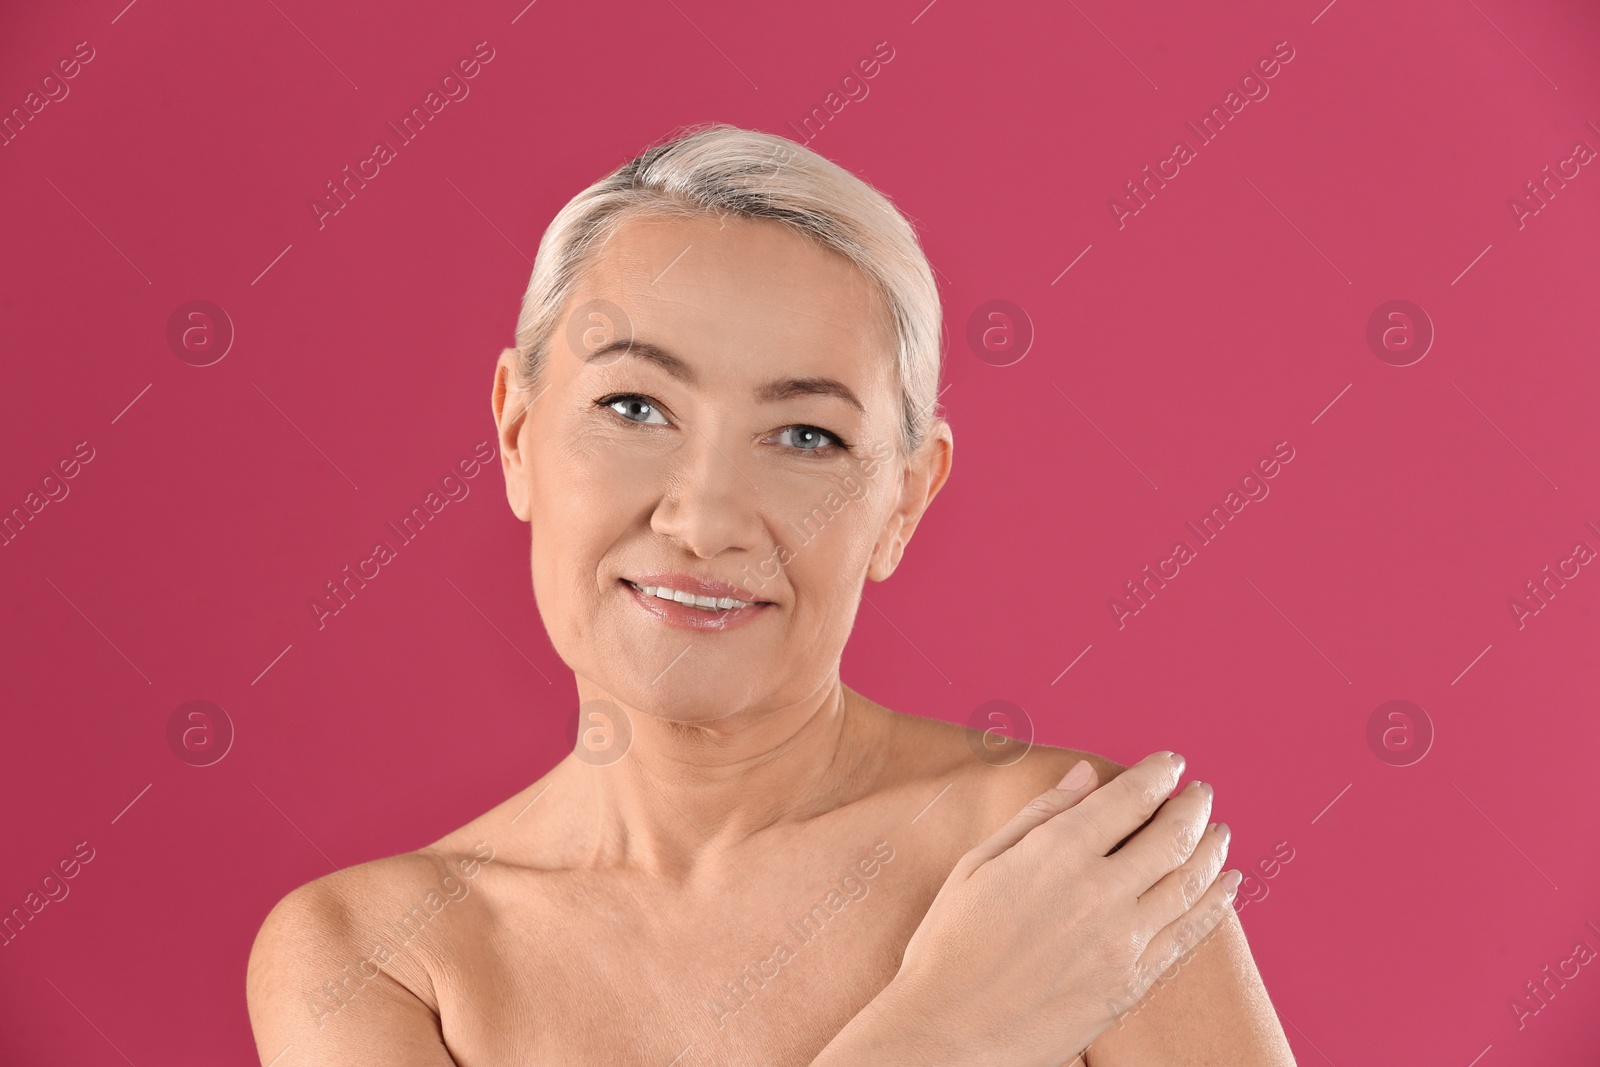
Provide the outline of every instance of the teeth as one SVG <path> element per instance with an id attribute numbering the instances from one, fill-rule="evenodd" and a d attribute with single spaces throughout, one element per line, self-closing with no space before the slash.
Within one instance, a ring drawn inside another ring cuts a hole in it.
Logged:
<path id="1" fill-rule="evenodd" d="M 686 592 L 665 587 L 642 586 L 630 581 L 629 584 L 644 594 L 709 611 L 716 611 L 753 606 L 749 603 L 729 597 L 717 598 L 692 595 Z"/>

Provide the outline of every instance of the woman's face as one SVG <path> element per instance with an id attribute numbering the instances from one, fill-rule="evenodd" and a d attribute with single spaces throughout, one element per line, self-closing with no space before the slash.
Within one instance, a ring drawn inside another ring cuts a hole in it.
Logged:
<path id="1" fill-rule="evenodd" d="M 659 718 L 692 723 L 792 705 L 832 680 L 867 578 L 887 579 L 922 513 L 948 474 L 951 439 L 941 419 L 918 458 L 900 455 L 898 386 L 891 329 L 876 293 L 853 265 L 772 221 L 646 216 L 623 222 L 586 271 L 556 331 L 542 378 L 524 395 L 511 390 L 515 350 L 500 356 L 494 399 L 509 500 L 519 518 L 530 523 L 533 585 L 539 610 L 558 655 L 579 675 L 580 699 L 608 698 Z M 696 580 L 730 586 L 720 591 L 754 606 L 708 612 L 641 591 L 640 584 L 697 593 Z"/>

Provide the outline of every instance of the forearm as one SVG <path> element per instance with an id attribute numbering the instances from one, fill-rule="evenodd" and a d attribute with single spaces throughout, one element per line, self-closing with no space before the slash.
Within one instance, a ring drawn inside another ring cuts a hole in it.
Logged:
<path id="1" fill-rule="evenodd" d="M 897 977 L 852 1018 L 810 1063 L 810 1067 L 856 1067 L 867 1062 L 877 1067 L 992 1067 L 994 1050 L 970 1047 L 970 1042 L 957 1040 L 960 1022 L 947 1017 L 929 1018 L 923 1006 L 926 1002 L 904 979 Z M 1060 1067 L 1085 1067 L 1082 1054 L 1062 1063 Z"/>
<path id="2" fill-rule="evenodd" d="M 811 1062 L 810 1067 L 857 1067 L 865 1062 L 884 1067 L 927 1067 L 931 1064 L 956 1066 L 960 1061 L 950 1057 L 943 1041 L 935 1040 L 917 1020 L 908 990 L 896 978 L 863 1007 Z"/>

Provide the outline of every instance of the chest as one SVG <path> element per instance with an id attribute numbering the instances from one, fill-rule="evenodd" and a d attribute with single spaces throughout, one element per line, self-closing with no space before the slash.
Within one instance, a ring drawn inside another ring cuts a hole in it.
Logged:
<path id="1" fill-rule="evenodd" d="M 957 858 L 947 850 L 868 836 L 834 848 L 796 848 L 778 856 L 728 858 L 732 876 L 711 892 L 666 894 L 632 882 L 564 873 L 541 875 L 535 885 L 497 887 L 496 900 L 528 900 L 527 907 L 497 907 L 485 913 L 470 956 L 451 969 L 439 1002 L 446 1038 L 461 1067 L 517 1062 L 536 1064 L 602 1063 L 681 1067 L 719 1064 L 804 1065 L 895 976 L 901 953 Z"/>

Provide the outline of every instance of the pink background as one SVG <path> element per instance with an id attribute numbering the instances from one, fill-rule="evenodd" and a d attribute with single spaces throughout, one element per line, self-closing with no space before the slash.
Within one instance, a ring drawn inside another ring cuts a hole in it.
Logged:
<path id="1" fill-rule="evenodd" d="M 568 745 L 576 695 L 535 614 L 524 539 L 490 466 L 320 631 L 309 603 L 491 434 L 488 387 L 545 224 L 581 188 L 682 124 L 716 119 L 787 135 L 885 40 L 894 55 L 808 143 L 888 193 L 919 225 L 946 303 L 948 409 L 958 445 L 954 475 L 892 582 L 867 589 L 844 680 L 894 709 L 958 722 L 994 698 L 1024 707 L 1040 740 L 1128 761 L 1171 747 L 1215 787 L 1246 882 L 1242 922 L 1301 1064 L 1580 1065 L 1600 1054 L 1600 964 L 1586 966 L 1519 1027 L 1509 1001 L 1600 935 L 1595 763 L 1600 567 L 1588 564 L 1519 629 L 1509 601 L 1582 542 L 1600 550 L 1596 420 L 1600 166 L 1586 165 L 1520 226 L 1508 202 L 1584 143 L 1600 149 L 1600 12 L 1582 0 L 1182 4 L 821 3 L 769 13 L 732 3 L 339 5 L 107 3 L 11 6 L 0 42 L 0 108 L 13 109 L 83 40 L 95 56 L 0 152 L 5 223 L 5 386 L 0 391 L 0 507 L 9 513 L 85 440 L 94 457 L 0 552 L 5 634 L 1 910 L 10 912 L 83 840 L 95 856 L 0 954 L 0 1060 L 33 1064 L 252 1062 L 242 978 L 252 935 L 275 899 L 326 871 L 422 845 L 493 805 L 551 767 Z M 495 51 L 469 88 L 320 230 L 307 204 L 483 40 Z M 1270 487 L 1120 629 L 1109 603 L 1282 440 L 1295 450 Z M 237 735 L 220 763 L 189 766 L 167 744 L 173 710 L 195 698 L 221 705 Z M 1390 366 L 1366 343 L 1368 317 L 1393 298 L 1419 305 L 1437 336 L 1420 363 Z M 197 298 L 222 307 L 237 337 L 215 365 L 189 366 L 167 344 L 168 317 Z M 968 346 L 968 320 L 991 299 L 1020 306 L 1035 336 L 1020 362 Z M 1397 698 L 1420 705 L 1434 738 L 1410 766 L 1367 739 L 1375 708 Z M 1295 55 L 1207 146 L 1188 130 L 1283 40 Z M 1119 229 L 1108 202 L 1182 137 L 1199 153 Z"/>

